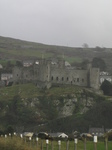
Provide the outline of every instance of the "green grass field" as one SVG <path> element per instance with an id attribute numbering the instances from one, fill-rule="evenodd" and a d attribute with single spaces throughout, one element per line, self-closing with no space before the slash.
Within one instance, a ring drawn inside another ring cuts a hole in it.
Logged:
<path id="1" fill-rule="evenodd" d="M 36 139 L 29 140 L 29 139 L 22 138 L 18 137 L 11 137 L 13 138 L 9 137 L 5 138 L 6 137 L 0 137 L 0 150 L 53 150 L 51 149 L 56 150 L 75 150 L 77 147 L 77 150 L 95 150 L 95 145 L 96 145 L 96 149 L 99 150 L 106 150 L 105 145 L 105 143 L 100 141 L 99 141 L 95 144 L 93 141 L 87 141 L 86 144 L 82 141 L 79 140 L 77 144 L 75 145 L 74 141 L 68 141 L 68 143 L 65 139 L 65 141 L 61 141 L 61 143 L 59 147 L 58 141 L 49 141 L 49 144 L 46 144 L 46 140 L 43 140 L 39 139 L 37 143 Z M 111 150 L 112 148 L 112 143 L 110 140 L 108 143 L 108 150 Z"/>

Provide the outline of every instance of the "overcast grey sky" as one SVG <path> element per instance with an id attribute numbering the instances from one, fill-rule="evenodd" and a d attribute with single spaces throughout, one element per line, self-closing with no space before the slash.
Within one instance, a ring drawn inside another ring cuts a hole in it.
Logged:
<path id="1" fill-rule="evenodd" d="M 74 47 L 83 45 L 83 43 L 87 43 L 91 47 L 101 46 L 102 47 L 112 47 L 112 0 L 0 0 L 0 36 L 10 37 L 24 40 L 37 42 L 46 44 L 57 45 L 70 46 Z"/>

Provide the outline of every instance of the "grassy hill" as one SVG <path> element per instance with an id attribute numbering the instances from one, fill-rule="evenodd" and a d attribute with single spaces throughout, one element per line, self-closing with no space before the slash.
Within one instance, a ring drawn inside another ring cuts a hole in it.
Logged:
<path id="1" fill-rule="evenodd" d="M 64 59 L 71 63 L 79 63 L 86 59 L 90 61 L 95 57 L 97 57 L 101 58 L 105 61 L 107 66 L 107 70 L 111 71 L 112 57 L 112 49 L 110 48 L 99 48 L 101 47 L 91 48 L 74 47 L 70 47 L 51 45 L 46 45 L 44 44 L 31 42 L 19 40 L 20 39 L 15 39 L 11 38 L 3 37 L 0 36 L 0 63 L 4 63 L 4 60 L 13 60 L 11 61 L 17 60 L 32 59 L 43 58 L 41 57 L 48 58 L 60 58 L 64 57 Z"/>
<path id="2" fill-rule="evenodd" d="M 9 38 L 0 36 L 0 62 L 4 67 L 9 60 L 12 64 L 15 64 L 17 60 L 24 61 L 22 60 L 28 59 L 32 59 L 45 58 L 49 59 L 50 58 L 62 58 L 69 62 L 73 65 L 77 66 L 81 66 L 83 63 L 83 61 L 89 62 L 88 61 L 92 62 L 93 58 L 98 57 L 96 58 L 103 59 L 106 65 L 106 70 L 112 73 L 111 65 L 112 63 L 112 49 L 110 48 L 103 48 L 96 46 L 98 47 L 92 48 L 74 47 L 69 47 L 52 45 L 48 45 L 26 41 L 21 40 L 17 39 Z"/>

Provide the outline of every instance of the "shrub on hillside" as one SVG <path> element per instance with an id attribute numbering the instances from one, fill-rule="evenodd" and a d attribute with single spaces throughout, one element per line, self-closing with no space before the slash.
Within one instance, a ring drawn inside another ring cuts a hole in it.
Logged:
<path id="1" fill-rule="evenodd" d="M 105 80 L 102 84 L 101 86 L 101 90 L 103 90 L 104 95 L 112 96 L 112 85 L 109 81 Z"/>

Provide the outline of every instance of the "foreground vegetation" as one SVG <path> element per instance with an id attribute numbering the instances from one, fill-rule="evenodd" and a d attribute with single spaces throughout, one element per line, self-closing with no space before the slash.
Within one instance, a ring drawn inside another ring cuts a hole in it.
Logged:
<path id="1" fill-rule="evenodd" d="M 0 150 L 31 150 L 31 146 L 30 148 L 28 144 L 23 142 L 20 138 L 14 138 L 8 137 L 10 138 L 0 138 Z"/>
<path id="2" fill-rule="evenodd" d="M 57 149 L 63 150 L 68 149 L 66 150 L 71 150 L 75 149 L 76 146 L 78 150 L 84 150 L 85 147 L 85 150 L 93 150 L 95 145 L 96 145 L 97 149 L 98 150 L 105 150 L 105 145 L 104 141 L 99 141 L 96 143 L 95 143 L 92 141 L 86 141 L 86 144 L 83 140 L 79 140 L 77 144 L 73 143 L 75 142 L 73 141 L 60 140 L 61 142 L 59 146 L 59 140 L 55 141 L 49 141 L 47 145 L 46 142 L 46 140 L 39 139 L 37 142 L 36 139 L 33 139 L 31 140 L 18 137 L 11 137 L 13 138 L 9 137 L 5 138 L 6 137 L 1 137 L 0 140 L 0 150 L 38 150 L 36 149 L 41 150 L 50 150 L 54 149 L 55 150 L 59 150 Z M 108 148 L 109 150 L 112 149 L 112 145 L 110 140 L 108 143 Z"/>

